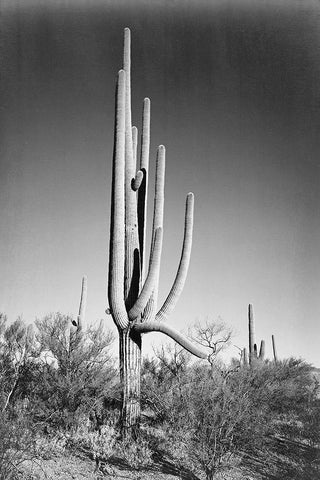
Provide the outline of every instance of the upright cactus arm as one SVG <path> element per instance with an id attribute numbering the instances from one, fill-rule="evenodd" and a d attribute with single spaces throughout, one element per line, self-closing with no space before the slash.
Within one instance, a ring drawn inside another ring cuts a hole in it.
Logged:
<path id="1" fill-rule="evenodd" d="M 124 33 L 124 44 L 123 65 L 123 69 L 125 73 L 126 82 L 125 83 L 125 157 L 126 179 L 126 221 L 132 220 L 131 215 L 134 215 L 133 208 L 134 210 L 133 201 L 134 197 L 131 193 L 131 180 L 135 175 L 133 139 L 132 121 L 131 114 L 131 33 L 129 28 L 125 28 Z"/>
<path id="2" fill-rule="evenodd" d="M 152 321 L 148 321 L 134 324 L 134 330 L 139 333 L 158 332 L 165 334 L 174 340 L 188 351 L 194 355 L 200 358 L 207 358 L 211 352 L 204 348 L 194 344 L 184 335 L 175 329 L 171 326 L 164 322 L 160 322 L 156 320 Z"/>
<path id="3" fill-rule="evenodd" d="M 134 157 L 134 144 L 131 117 L 131 35 L 130 31 L 127 27 L 124 32 L 124 48 L 123 67 L 126 79 L 125 86 L 125 245 L 124 288 L 125 304 L 128 311 L 133 305 L 139 292 L 140 286 L 140 258 L 138 233 L 137 202 L 137 195 L 132 186 L 132 181 L 136 175 L 136 167 Z"/>
<path id="4" fill-rule="evenodd" d="M 163 228 L 164 200 L 165 165 L 165 147 L 161 145 L 157 149 L 156 172 L 154 206 L 153 216 L 152 239 L 152 245 L 154 244 L 154 239 L 157 228 Z M 156 274 L 155 286 L 150 299 L 146 307 L 143 315 L 146 321 L 152 319 L 154 319 L 156 312 L 160 267 L 160 263 L 159 262 Z M 152 246 L 151 249 L 150 262 L 152 257 Z"/>
<path id="5" fill-rule="evenodd" d="M 124 227 L 125 221 L 125 119 L 125 73 L 122 69 L 118 74 L 116 97 L 115 126 L 115 137 L 113 159 L 113 172 L 112 183 L 111 206 L 110 239 L 109 273 L 108 288 L 108 296 L 110 308 L 113 318 L 117 326 L 122 329 L 127 328 L 129 321 L 127 315 L 124 298 L 124 287 L 123 283 L 125 248 L 125 231 Z"/>
<path id="6" fill-rule="evenodd" d="M 141 271 L 142 279 L 144 279 L 145 273 L 145 260 L 144 253 L 145 249 L 146 229 L 147 205 L 148 185 L 149 163 L 150 141 L 150 98 L 145 98 L 143 102 L 142 127 L 141 140 L 140 170 L 137 175 L 141 172 L 142 174 L 141 182 L 139 186 L 138 199 L 138 219 L 139 239 L 140 251 Z"/>
<path id="7" fill-rule="evenodd" d="M 156 316 L 156 320 L 165 320 L 173 310 L 183 289 L 185 282 L 188 270 L 190 259 L 192 243 L 193 225 L 194 203 L 194 194 L 189 193 L 186 200 L 185 220 L 184 237 L 181 257 L 177 273 L 172 287 L 163 305 L 160 309 Z"/>
<path id="8" fill-rule="evenodd" d="M 133 168 L 134 172 L 136 170 L 137 158 L 137 153 L 138 135 L 138 130 L 136 126 L 132 126 L 132 140 L 133 158 Z"/>
<path id="9" fill-rule="evenodd" d="M 155 192 L 154 202 L 153 223 L 153 237 L 155 232 L 158 227 L 163 227 L 164 203 L 164 194 L 165 172 L 165 148 L 163 145 L 159 145 L 157 152 L 156 169 Z"/>

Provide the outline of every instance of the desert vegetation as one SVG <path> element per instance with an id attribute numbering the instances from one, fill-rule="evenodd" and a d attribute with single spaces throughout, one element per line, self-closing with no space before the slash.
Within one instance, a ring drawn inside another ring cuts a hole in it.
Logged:
<path id="1" fill-rule="evenodd" d="M 197 360 L 188 352 L 177 344 L 165 344 L 155 350 L 153 356 L 144 358 L 141 368 L 141 425 L 134 440 L 121 435 L 121 384 L 116 359 L 110 354 L 114 335 L 102 325 L 82 328 L 81 339 L 75 340 L 76 334 L 70 317 L 56 313 L 37 321 L 33 329 L 27 327 L 20 318 L 11 324 L 1 315 L 1 348 L 0 353 L 1 397 L 1 444 L 0 477 L 4 479 L 27 478 L 174 478 L 207 479 L 223 478 L 316 479 L 319 475 L 320 412 L 319 371 L 300 359 L 293 358 L 277 361 L 266 359 L 245 366 L 239 357 L 226 364 L 216 354 L 205 360 Z M 198 323 L 191 332 L 194 339 L 205 336 L 227 348 L 231 333 L 219 324 L 207 322 L 201 329 Z M 68 466 L 75 476 L 66 473 Z M 81 464 L 81 476 L 76 470 Z"/>

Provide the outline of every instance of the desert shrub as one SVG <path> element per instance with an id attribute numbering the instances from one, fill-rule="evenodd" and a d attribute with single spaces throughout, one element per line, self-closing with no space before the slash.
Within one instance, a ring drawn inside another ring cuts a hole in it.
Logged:
<path id="1" fill-rule="evenodd" d="M 62 432 L 57 432 L 51 435 L 40 435 L 38 434 L 36 439 L 35 450 L 37 457 L 46 460 L 61 456 L 65 453 L 68 439 Z"/>
<path id="2" fill-rule="evenodd" d="M 35 348 L 34 335 L 32 326 L 27 326 L 20 317 L 11 324 L 7 326 L 7 319 L 5 315 L 0 314 L 0 409 L 3 411 L 11 407 L 15 401 L 26 396 L 26 380 L 35 365 L 35 358 L 37 354 Z"/>
<path id="3" fill-rule="evenodd" d="M 72 432 L 68 435 L 68 446 L 76 450 L 81 451 L 95 460 L 102 461 L 108 461 L 110 457 L 114 454 L 114 450 L 118 435 L 116 429 L 110 426 L 103 426 L 100 431 L 91 431 L 87 426 L 83 425 Z"/>
<path id="4" fill-rule="evenodd" d="M 259 362 L 252 368 L 237 368 L 224 366 L 215 361 L 210 364 L 187 362 L 174 352 L 162 351 L 156 359 L 144 361 L 142 379 L 143 407 L 147 412 L 154 425 L 167 432 L 162 447 L 179 469 L 190 468 L 197 472 L 202 470 L 208 480 L 235 470 L 241 462 L 249 469 L 265 462 L 268 457 L 275 459 L 268 472 L 264 466 L 264 474 L 286 478 L 295 470 L 303 472 L 317 471 L 317 450 L 303 447 L 319 445 L 320 439 L 320 415 L 319 384 L 312 376 L 312 367 L 301 360 L 291 359 L 276 364 L 268 362 Z"/>
<path id="5" fill-rule="evenodd" d="M 168 350 L 165 357 L 158 355 L 158 364 L 150 363 L 144 365 L 143 379 L 145 406 L 151 408 L 155 414 L 155 423 L 166 429 L 166 438 L 163 446 L 174 464 L 181 470 L 186 469 L 203 470 L 209 480 L 218 471 L 228 467 L 234 463 L 235 453 L 239 457 L 241 449 L 248 439 L 254 444 L 256 438 L 252 434 L 250 416 L 254 407 L 248 394 L 249 382 L 245 382 L 235 374 L 227 375 L 217 365 L 191 364 L 176 354 L 170 359 Z M 265 422 L 260 421 L 258 428 L 262 429 Z"/>
<path id="6" fill-rule="evenodd" d="M 0 416 L 0 480 L 14 480 L 19 478 L 23 478 L 23 465 L 27 462 L 33 461 L 36 456 L 36 437 L 35 433 L 31 427 L 28 419 L 19 418 L 13 420 L 5 411 Z"/>
<path id="7" fill-rule="evenodd" d="M 148 440 L 141 435 L 135 440 L 127 440 L 123 439 L 118 441 L 116 447 L 116 454 L 122 459 L 126 462 L 129 467 L 136 471 L 140 470 L 147 467 L 152 464 L 152 451 L 149 444 Z"/>
<path id="8" fill-rule="evenodd" d="M 91 327 L 81 333 L 81 337 L 77 336 L 76 332 L 71 328 L 72 318 L 58 313 L 49 315 L 42 319 L 36 321 L 37 330 L 36 337 L 39 347 L 39 356 L 41 364 L 32 394 L 37 408 L 37 419 L 51 424 L 56 428 L 70 429 L 81 423 L 84 415 L 89 416 L 102 399 L 109 396 L 111 391 L 117 385 L 116 372 L 110 352 L 110 347 L 113 341 L 113 334 L 108 330 L 104 329 L 102 321 L 98 327 Z"/>

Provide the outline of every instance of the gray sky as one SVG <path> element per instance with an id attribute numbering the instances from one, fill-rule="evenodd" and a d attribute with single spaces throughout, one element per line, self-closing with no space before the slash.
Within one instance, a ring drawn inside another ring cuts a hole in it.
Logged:
<path id="1" fill-rule="evenodd" d="M 77 314 L 82 274 L 88 275 L 88 320 L 104 318 L 112 326 L 110 317 L 105 317 L 108 255 L 108 242 L 115 77 L 122 63 L 123 28 L 129 26 L 132 32 L 133 121 L 140 129 L 142 99 L 151 97 L 152 111 L 151 129 L 152 139 L 151 160 L 154 164 L 156 145 L 165 144 L 167 149 L 165 227 L 160 296 L 163 300 L 171 285 L 180 257 L 185 196 L 191 190 L 195 195 L 195 225 L 193 251 L 187 285 L 170 322 L 182 330 L 197 320 L 222 318 L 235 329 L 234 343 L 243 347 L 247 342 L 247 304 L 254 303 L 257 339 L 266 339 L 267 354 L 271 356 L 271 334 L 276 335 L 279 357 L 300 356 L 319 366 L 320 310 L 319 210 L 320 206 L 319 134 L 320 116 L 320 4 L 316 1 L 134 1 L 99 1 L 2 0 L 0 4 L 1 18 L 1 75 L 0 246 L 1 268 L 0 284 L 1 308 L 12 320 L 21 313 L 28 323 L 52 310 Z M 146 352 L 150 351 L 150 344 L 166 339 L 153 333 L 146 342 Z"/>

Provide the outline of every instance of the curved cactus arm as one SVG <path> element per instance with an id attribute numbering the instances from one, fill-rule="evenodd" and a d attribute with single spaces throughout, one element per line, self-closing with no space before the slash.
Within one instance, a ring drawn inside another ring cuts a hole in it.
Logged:
<path id="1" fill-rule="evenodd" d="M 140 315 L 141 315 L 154 289 L 156 278 L 157 280 L 157 274 L 159 267 L 161 257 L 162 243 L 162 228 L 158 227 L 155 233 L 154 244 L 152 249 L 151 258 L 148 274 L 142 290 L 134 305 L 128 313 L 129 320 L 134 320 Z"/>
<path id="2" fill-rule="evenodd" d="M 125 217 L 125 193 L 124 189 L 125 169 L 125 73 L 122 69 L 118 74 L 116 98 L 115 127 L 115 143 L 113 157 L 112 190 L 111 203 L 110 240 L 109 272 L 108 291 L 109 303 L 113 318 L 117 326 L 121 328 L 126 328 L 129 324 L 124 300 L 123 283 L 125 243 L 124 245 L 125 233 L 124 229 Z"/>
<path id="3" fill-rule="evenodd" d="M 184 335 L 169 325 L 163 322 L 153 321 L 148 321 L 146 322 L 138 323 L 134 324 L 133 329 L 137 332 L 141 333 L 156 332 L 160 332 L 168 336 L 174 340 L 188 351 L 194 355 L 200 358 L 206 359 L 211 352 L 207 351 L 203 346 L 202 348 L 192 342 Z"/>
<path id="4" fill-rule="evenodd" d="M 87 296 L 87 278 L 85 275 L 82 279 L 81 295 L 80 299 L 79 312 L 77 318 L 77 331 L 80 332 L 82 331 L 84 324 L 85 312 L 86 308 Z"/>
<path id="5" fill-rule="evenodd" d="M 132 181 L 132 187 L 133 191 L 138 191 L 142 184 L 144 178 L 144 174 L 142 170 L 139 170 L 136 174 L 135 178 Z"/>
<path id="6" fill-rule="evenodd" d="M 132 126 L 132 142 L 133 158 L 133 162 L 134 170 L 136 170 L 137 155 L 138 137 L 138 130 L 136 126 Z"/>
<path id="7" fill-rule="evenodd" d="M 193 223 L 194 199 L 194 194 L 188 193 L 186 201 L 185 220 L 184 237 L 181 257 L 176 277 L 172 287 L 163 305 L 156 316 L 156 320 L 163 320 L 167 318 L 175 306 L 183 289 L 187 274 L 190 261 L 192 243 Z"/>
<path id="8" fill-rule="evenodd" d="M 160 227 L 163 228 L 164 199 L 164 191 L 165 169 L 165 147 L 162 145 L 160 145 L 157 150 L 156 173 L 155 189 L 154 206 L 153 218 L 152 241 L 152 246 L 154 243 L 154 239 L 156 230 Z M 157 304 L 158 287 L 160 270 L 160 263 L 159 261 L 158 269 L 156 276 L 155 286 L 151 297 L 146 307 L 144 314 L 144 319 L 149 320 L 155 317 Z M 150 260 L 152 257 L 152 249 L 151 251 Z"/>

